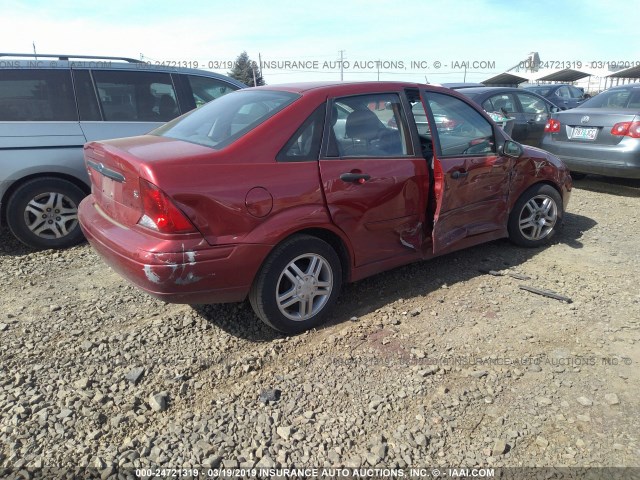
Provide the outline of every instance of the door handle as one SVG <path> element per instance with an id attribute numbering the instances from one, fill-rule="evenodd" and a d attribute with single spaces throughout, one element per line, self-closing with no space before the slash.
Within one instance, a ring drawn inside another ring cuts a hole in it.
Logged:
<path id="1" fill-rule="evenodd" d="M 526 123 L 530 125 L 532 125 L 536 123 L 536 121 L 532 119 L 531 119 L 526 122 Z"/>
<path id="2" fill-rule="evenodd" d="M 461 178 L 466 177 L 468 176 L 468 172 L 462 171 L 455 171 L 451 173 L 451 178 L 453 179 L 457 179 Z"/>
<path id="3" fill-rule="evenodd" d="M 358 183 L 363 184 L 371 178 L 369 174 L 362 174 L 354 173 L 348 172 L 350 173 L 344 173 L 340 175 L 340 179 L 345 182 Z"/>

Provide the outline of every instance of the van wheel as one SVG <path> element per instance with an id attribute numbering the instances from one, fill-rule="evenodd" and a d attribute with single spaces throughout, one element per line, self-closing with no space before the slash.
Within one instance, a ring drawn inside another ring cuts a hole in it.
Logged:
<path id="1" fill-rule="evenodd" d="M 78 220 L 78 207 L 85 194 L 81 189 L 69 181 L 57 178 L 45 177 L 28 181 L 19 187 L 11 196 L 7 204 L 7 223 L 14 236 L 27 246 L 37 249 L 52 249 L 65 248 L 79 243 L 83 239 Z"/>
<path id="2" fill-rule="evenodd" d="M 559 193 L 552 186 L 545 184 L 535 184 L 524 192 L 517 201 L 509 216 L 508 227 L 509 238 L 514 243 L 526 247 L 537 247 L 549 243 L 562 224 L 563 212 L 563 204 Z"/>
<path id="3" fill-rule="evenodd" d="M 265 261 L 254 281 L 249 297 L 252 306 L 257 316 L 265 323 L 275 329 L 285 333 L 298 333 L 320 325 L 324 320 L 336 301 L 340 291 L 342 282 L 342 267 L 338 256 L 333 248 L 325 241 L 309 235 L 296 235 L 277 246 Z"/>

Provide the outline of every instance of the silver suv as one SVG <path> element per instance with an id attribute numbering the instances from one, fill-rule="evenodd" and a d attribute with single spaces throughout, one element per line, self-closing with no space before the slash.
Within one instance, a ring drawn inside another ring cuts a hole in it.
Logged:
<path id="1" fill-rule="evenodd" d="M 128 58 L 58 55 L 0 54 L 0 225 L 6 225 L 21 242 L 33 248 L 62 248 L 76 244 L 83 239 L 77 219 L 77 206 L 91 188 L 83 160 L 83 145 L 89 141 L 141 135 L 172 119 L 209 101 L 245 86 L 234 79 L 207 71 L 183 68 L 156 66 L 137 60 Z"/>

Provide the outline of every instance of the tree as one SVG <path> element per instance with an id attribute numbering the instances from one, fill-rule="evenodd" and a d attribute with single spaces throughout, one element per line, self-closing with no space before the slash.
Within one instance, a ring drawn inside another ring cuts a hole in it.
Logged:
<path id="1" fill-rule="evenodd" d="M 232 70 L 227 74 L 231 77 L 244 83 L 249 86 L 258 86 L 265 85 L 265 82 L 261 74 L 261 70 L 255 61 L 250 60 L 246 51 L 244 51 L 237 57 Z"/>

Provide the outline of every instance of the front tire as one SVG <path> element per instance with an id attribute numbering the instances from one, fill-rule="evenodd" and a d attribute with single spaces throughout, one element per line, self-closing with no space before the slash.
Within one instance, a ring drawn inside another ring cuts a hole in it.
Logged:
<path id="1" fill-rule="evenodd" d="M 66 180 L 50 177 L 44 177 L 27 181 L 15 190 L 9 199 L 7 205 L 7 223 L 13 235 L 20 241 L 31 248 L 40 249 L 56 249 L 69 247 L 78 243 L 83 239 L 78 220 L 78 207 L 81 200 L 85 197 L 85 193 L 74 184 Z"/>
<path id="2" fill-rule="evenodd" d="M 538 247 L 550 242 L 562 224 L 563 210 L 562 198 L 556 189 L 546 184 L 536 184 L 525 191 L 518 200 L 510 214 L 508 224 L 509 239 L 515 244 L 526 247 Z"/>
<path id="3" fill-rule="evenodd" d="M 316 327 L 325 321 L 327 315 L 337 300 L 342 284 L 342 267 L 338 255 L 330 245 L 319 238 L 308 235 L 295 235 L 276 247 L 265 261 L 256 277 L 249 295 L 250 302 L 256 314 L 264 323 L 283 333 L 294 334 Z"/>

